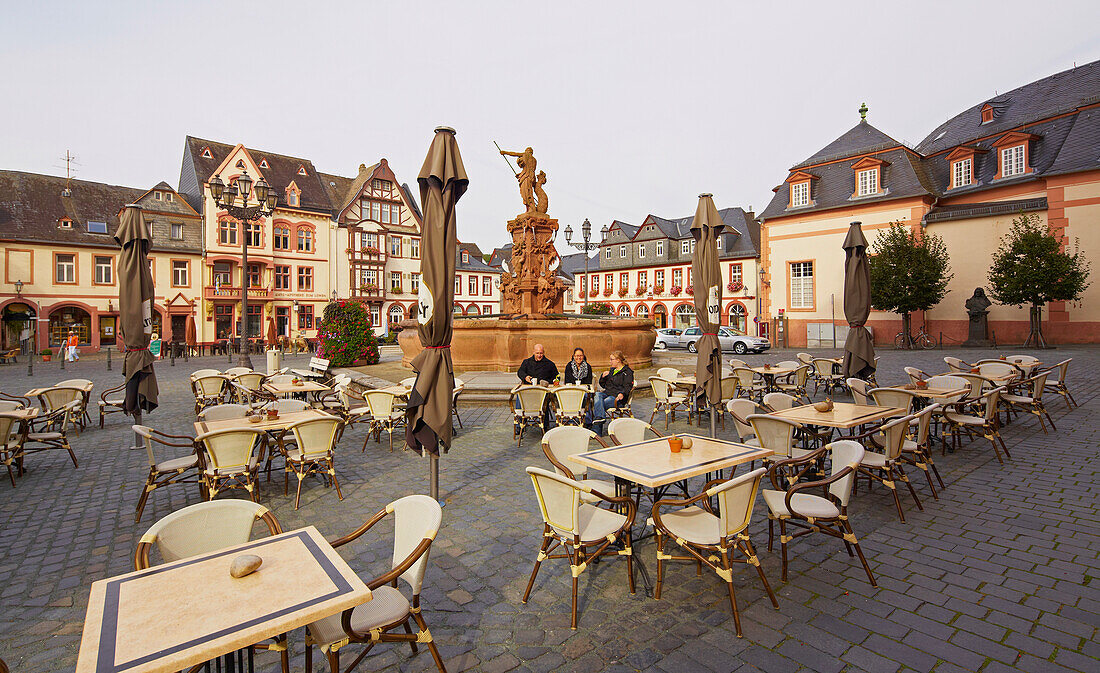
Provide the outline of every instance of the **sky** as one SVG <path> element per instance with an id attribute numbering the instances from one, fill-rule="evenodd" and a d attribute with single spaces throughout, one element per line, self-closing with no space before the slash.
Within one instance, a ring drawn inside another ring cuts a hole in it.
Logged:
<path id="1" fill-rule="evenodd" d="M 4 95 L 0 108 L 0 169 L 65 175 L 65 152 L 75 155 L 75 178 L 138 187 L 178 183 L 185 136 L 190 135 L 310 159 L 318 170 L 347 176 L 385 156 L 401 181 L 414 185 L 436 125 L 454 126 L 471 185 L 458 206 L 459 238 L 488 250 L 506 242 L 505 222 L 523 210 L 514 176 L 492 143 L 513 151 L 530 145 L 548 178 L 549 214 L 576 230 L 587 217 L 596 230 L 616 219 L 638 224 L 649 213 L 671 218 L 693 215 L 699 192 L 712 192 L 719 208 L 739 206 L 761 212 L 790 169 L 857 123 L 860 103 L 867 102 L 871 124 L 900 141 L 916 144 L 941 122 L 988 97 L 1100 57 L 1100 2 L 959 2 L 626 2 L 321 2 L 63 2 L 2 0 L 0 48 Z"/>

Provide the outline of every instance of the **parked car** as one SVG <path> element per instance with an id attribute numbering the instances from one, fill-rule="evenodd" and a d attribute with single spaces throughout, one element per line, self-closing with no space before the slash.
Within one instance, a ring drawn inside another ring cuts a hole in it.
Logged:
<path id="1" fill-rule="evenodd" d="M 662 328 L 656 330 L 657 334 L 655 345 L 655 349 L 662 350 L 680 346 L 680 336 L 683 330 L 675 328 Z"/>
<path id="2" fill-rule="evenodd" d="M 720 346 L 723 351 L 731 351 L 738 354 L 743 354 L 748 352 L 761 353 L 769 349 L 771 345 L 769 339 L 745 335 L 728 327 L 720 327 L 718 333 Z M 697 352 L 696 344 L 701 334 L 701 329 L 697 327 L 692 327 L 684 330 L 679 338 L 680 344 L 686 347 L 688 351 L 693 353 Z"/>

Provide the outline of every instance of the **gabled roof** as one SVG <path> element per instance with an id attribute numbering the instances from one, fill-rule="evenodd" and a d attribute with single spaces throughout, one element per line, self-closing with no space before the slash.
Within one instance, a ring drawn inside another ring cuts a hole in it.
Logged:
<path id="1" fill-rule="evenodd" d="M 494 249 L 490 256 L 489 265 L 495 268 L 502 268 L 503 261 L 511 259 L 512 248 L 512 244 L 510 243 Z"/>
<path id="2" fill-rule="evenodd" d="M 476 244 L 459 242 L 456 246 L 456 270 L 489 273 L 501 273 L 502 269 L 498 267 L 491 266 L 484 261 L 481 251 Z M 462 252 L 467 251 L 469 262 L 462 262 Z"/>
<path id="3" fill-rule="evenodd" d="M 864 119 L 860 121 L 857 125 L 834 140 L 809 158 L 792 167 L 791 171 L 804 167 L 815 165 L 820 163 L 895 147 L 903 144 L 874 127 Z"/>
<path id="4" fill-rule="evenodd" d="M 628 239 L 632 239 L 635 235 L 640 227 L 618 220 L 613 220 L 609 228 L 611 230 L 619 228 Z"/>
<path id="5" fill-rule="evenodd" d="M 938 126 L 917 147 L 918 152 L 926 156 L 981 138 L 1070 111 L 1082 106 L 1100 102 L 1100 61 L 1095 61 L 1027 84 L 974 105 Z M 993 107 L 994 120 L 981 124 L 981 109 L 988 104 Z"/>

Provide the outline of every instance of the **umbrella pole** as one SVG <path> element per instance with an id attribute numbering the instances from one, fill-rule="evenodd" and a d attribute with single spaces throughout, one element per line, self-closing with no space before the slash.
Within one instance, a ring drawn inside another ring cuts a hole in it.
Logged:
<path id="1" fill-rule="evenodd" d="M 440 506 L 444 506 L 446 504 L 439 499 L 439 455 L 430 455 L 430 469 L 429 494 L 431 498 L 439 502 Z"/>
<path id="2" fill-rule="evenodd" d="M 142 415 L 139 407 L 139 409 L 133 413 L 134 425 L 142 425 Z M 135 443 L 133 449 L 139 449 L 143 448 L 143 442 L 140 435 L 136 432 L 134 432 Z"/>
<path id="3" fill-rule="evenodd" d="M 716 415 L 718 407 L 712 404 L 710 410 L 710 437 L 715 440 L 716 437 Z"/>

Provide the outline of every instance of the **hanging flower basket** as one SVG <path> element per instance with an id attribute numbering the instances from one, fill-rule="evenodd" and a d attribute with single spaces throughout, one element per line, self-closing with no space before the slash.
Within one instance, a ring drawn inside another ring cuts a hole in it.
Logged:
<path id="1" fill-rule="evenodd" d="M 654 286 L 653 293 L 656 295 L 660 295 L 664 293 L 665 288 L 664 288 L 663 284 L 658 284 Z"/>
<path id="2" fill-rule="evenodd" d="M 742 290 L 744 286 L 740 281 L 731 281 L 726 286 L 728 291 L 733 292 L 737 292 Z"/>
<path id="3" fill-rule="evenodd" d="M 603 292 L 603 296 L 608 297 L 612 296 L 612 292 L 611 288 L 605 288 Z"/>
<path id="4" fill-rule="evenodd" d="M 379 248 L 371 246 L 373 247 L 368 247 L 364 248 L 363 252 L 368 255 L 379 255 Z"/>
<path id="5" fill-rule="evenodd" d="M 674 296 L 678 296 L 682 291 L 682 288 L 678 285 L 673 285 L 670 289 L 670 294 Z"/>
<path id="6" fill-rule="evenodd" d="M 636 290 L 636 295 L 639 296 L 643 296 L 647 293 L 647 288 L 644 286 L 639 286 Z"/>
<path id="7" fill-rule="evenodd" d="M 692 296 L 694 295 L 694 290 L 692 285 L 688 285 L 684 290 L 687 295 Z"/>
<path id="8" fill-rule="evenodd" d="M 627 288 L 623 287 L 619 289 L 618 294 L 619 297 L 624 297 L 628 294 Z"/>

